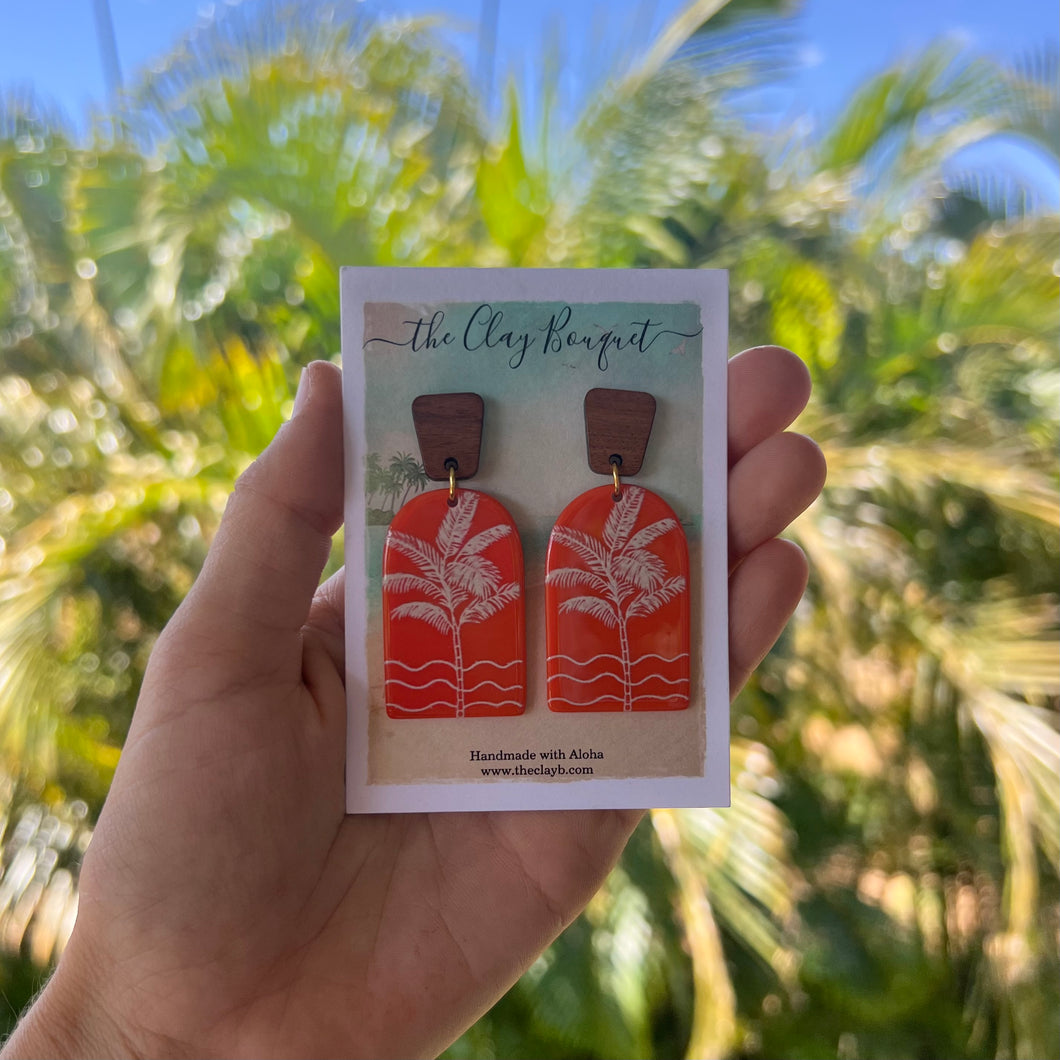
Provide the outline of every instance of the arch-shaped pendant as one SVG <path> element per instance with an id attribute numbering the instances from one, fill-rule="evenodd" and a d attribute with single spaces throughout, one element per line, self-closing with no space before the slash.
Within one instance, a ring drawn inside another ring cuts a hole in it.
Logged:
<path id="1" fill-rule="evenodd" d="M 560 515 L 550 536 L 546 564 L 546 614 L 548 706 L 556 712 L 681 710 L 689 705 L 689 563 L 687 542 L 676 515 L 664 500 L 644 488 L 623 483 L 618 501 L 610 484 L 587 491 L 568 505 Z"/>
<path id="2" fill-rule="evenodd" d="M 383 612 L 386 710 L 391 718 L 488 717 L 523 714 L 526 681 L 523 561 L 519 536 L 507 510 L 493 498 L 477 491 L 458 489 L 450 506 L 448 490 L 436 490 L 414 497 L 399 510 L 388 529 L 383 558 Z"/>

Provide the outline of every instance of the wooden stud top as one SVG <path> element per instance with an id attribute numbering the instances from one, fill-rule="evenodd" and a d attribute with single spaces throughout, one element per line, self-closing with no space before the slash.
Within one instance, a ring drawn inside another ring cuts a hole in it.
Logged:
<path id="1" fill-rule="evenodd" d="M 449 481 L 449 470 L 445 463 L 450 460 L 456 460 L 456 479 L 467 479 L 476 474 L 478 469 L 484 411 L 484 404 L 480 395 L 472 393 L 421 395 L 412 401 L 413 420 L 426 475 L 433 481 Z"/>
<path id="2" fill-rule="evenodd" d="M 600 388 L 587 391 L 584 402 L 587 450 L 589 467 L 596 473 L 610 475 L 612 456 L 620 457 L 620 476 L 625 477 L 636 475 L 641 469 L 656 410 L 656 402 L 653 396 L 645 392 Z"/>

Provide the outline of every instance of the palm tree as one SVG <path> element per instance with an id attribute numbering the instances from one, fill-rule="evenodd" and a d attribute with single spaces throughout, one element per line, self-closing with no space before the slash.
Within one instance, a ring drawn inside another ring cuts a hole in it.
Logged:
<path id="1" fill-rule="evenodd" d="M 674 518 L 657 520 L 634 533 L 645 495 L 643 488 L 628 485 L 623 491 L 621 502 L 613 505 L 604 526 L 601 543 L 593 535 L 558 523 L 552 533 L 552 541 L 562 545 L 583 562 L 581 567 L 559 567 L 548 572 L 545 583 L 562 588 L 584 587 L 593 590 L 593 594 L 568 597 L 559 604 L 560 613 L 582 613 L 596 619 L 619 634 L 623 690 L 623 711 L 632 711 L 634 700 L 629 625 L 631 619 L 650 616 L 686 590 L 687 582 L 684 576 L 671 574 L 662 558 L 646 547 L 659 538 L 679 529 Z"/>
<path id="2" fill-rule="evenodd" d="M 407 499 L 410 492 L 413 491 L 419 492 L 425 488 L 430 484 L 430 480 L 426 473 L 422 464 L 417 461 L 413 461 L 413 466 L 407 470 L 406 477 L 407 488 L 402 500 L 403 505 Z"/>
<path id="3" fill-rule="evenodd" d="M 372 507 L 372 502 L 376 495 L 382 491 L 384 478 L 384 472 L 382 467 L 380 453 L 372 452 L 365 457 L 365 490 L 366 494 L 365 501 L 366 507 Z"/>
<path id="4" fill-rule="evenodd" d="M 410 492 L 414 489 L 418 491 L 428 484 L 429 480 L 422 465 L 409 453 L 400 453 L 392 458 L 390 466 L 396 482 L 400 483 L 404 488 L 398 507 L 403 506 L 406 502 Z"/>
<path id="5" fill-rule="evenodd" d="M 478 493 L 463 490 L 456 505 L 447 506 L 433 543 L 393 529 L 387 534 L 387 546 L 413 562 L 417 569 L 417 574 L 391 573 L 384 576 L 383 587 L 396 594 L 415 593 L 420 598 L 394 606 L 390 614 L 394 619 L 409 618 L 420 621 L 451 637 L 456 688 L 454 708 L 456 718 L 464 717 L 466 709 L 466 671 L 463 654 L 462 632 L 465 625 L 485 622 L 522 596 L 520 582 L 504 582 L 499 568 L 481 554 L 511 533 L 510 524 L 495 524 L 466 540 L 479 504 Z"/>

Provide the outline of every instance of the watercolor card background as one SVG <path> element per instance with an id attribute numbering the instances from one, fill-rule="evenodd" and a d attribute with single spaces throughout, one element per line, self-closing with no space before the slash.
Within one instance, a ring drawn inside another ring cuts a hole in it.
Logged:
<path id="1" fill-rule="evenodd" d="M 422 270 L 346 268 L 341 275 L 346 436 L 347 689 L 349 702 L 347 783 L 349 812 L 521 808 L 728 805 L 726 445 L 726 273 L 712 271 Z M 519 717 L 389 718 L 383 694 L 382 555 L 387 528 L 366 471 L 406 454 L 420 460 L 410 409 L 418 394 L 472 391 L 483 396 L 485 411 L 479 473 L 460 487 L 487 492 L 509 509 L 524 549 L 527 647 L 527 709 Z M 674 509 L 690 546 L 692 614 L 691 702 L 687 711 L 553 714 L 545 699 L 544 564 L 549 534 L 558 514 L 574 497 L 606 481 L 588 468 L 582 400 L 593 386 L 647 391 L 657 399 L 657 412 L 642 471 L 627 481 L 657 493 Z"/>

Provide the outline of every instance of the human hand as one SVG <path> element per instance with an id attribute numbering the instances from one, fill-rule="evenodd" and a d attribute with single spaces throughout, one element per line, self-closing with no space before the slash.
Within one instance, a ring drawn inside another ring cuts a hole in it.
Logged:
<path id="1" fill-rule="evenodd" d="M 292 419 L 237 485 L 201 575 L 156 645 L 113 786 L 83 865 L 78 920 L 55 975 L 5 1047 L 4 1056 L 224 1055 L 409 1057 L 435 1055 L 489 1008 L 588 901 L 613 864 L 641 814 L 629 810 L 344 816 L 345 701 L 342 574 L 316 587 L 343 510 L 341 385 L 338 369 L 320 362 L 305 371 Z M 819 493 L 824 463 L 812 441 L 785 431 L 809 398 L 809 375 L 792 353 L 765 346 L 739 355 L 729 366 L 730 676 L 734 694 L 777 637 L 805 588 L 806 564 L 798 547 L 774 537 Z"/>

